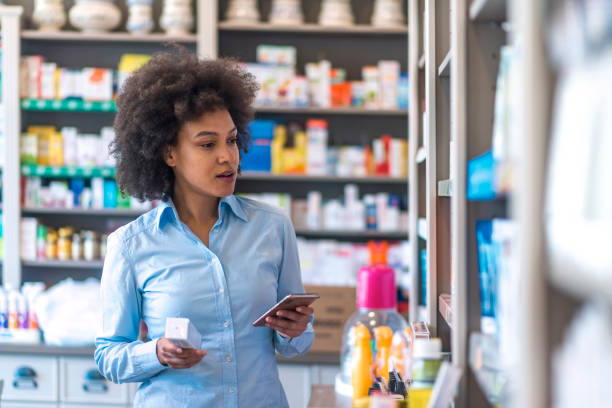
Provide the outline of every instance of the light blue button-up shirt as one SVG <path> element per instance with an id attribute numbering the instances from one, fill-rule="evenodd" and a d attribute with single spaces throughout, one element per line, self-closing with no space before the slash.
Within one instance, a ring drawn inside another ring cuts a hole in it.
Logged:
<path id="1" fill-rule="evenodd" d="M 287 407 L 287 400 L 279 380 L 275 351 L 286 357 L 305 354 L 315 339 L 311 324 L 301 336 L 289 340 L 268 327 L 253 327 L 252 322 L 289 293 L 303 293 L 295 233 L 288 217 L 276 209 L 246 198 L 231 196 L 220 199 L 219 219 L 211 230 L 208 249 L 180 220 L 171 202 L 165 203 L 109 235 L 101 287 L 103 320 L 96 341 L 95 359 L 102 374 L 114 383 L 141 382 L 133 404 L 137 407 Z M 202 335 L 201 348 L 208 352 L 201 362 L 188 369 L 174 369 L 161 365 L 156 354 L 156 341 L 164 335 L 166 317 L 187 317 Z M 140 318 L 147 324 L 151 341 L 145 342 L 137 340 Z"/>

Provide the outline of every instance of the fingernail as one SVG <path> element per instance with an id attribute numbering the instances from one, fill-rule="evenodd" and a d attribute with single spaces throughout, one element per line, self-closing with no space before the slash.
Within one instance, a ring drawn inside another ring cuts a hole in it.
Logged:
<path id="1" fill-rule="evenodd" d="M 266 322 L 271 322 L 271 318 L 269 317 L 267 317 L 266 320 Z"/>

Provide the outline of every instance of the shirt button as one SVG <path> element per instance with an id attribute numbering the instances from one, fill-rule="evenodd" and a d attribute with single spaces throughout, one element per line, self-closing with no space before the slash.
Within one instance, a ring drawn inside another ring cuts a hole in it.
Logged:
<path id="1" fill-rule="evenodd" d="M 229 326 L 229 322 L 227 321 L 226 320 L 223 324 L 224 327 L 228 327 Z"/>
<path id="2" fill-rule="evenodd" d="M 234 390 L 231 386 L 228 390 L 228 393 L 233 393 L 234 391 Z"/>
<path id="3" fill-rule="evenodd" d="M 226 360 L 227 362 L 231 362 L 232 361 L 232 357 L 228 355 L 227 357 L 226 355 Z"/>

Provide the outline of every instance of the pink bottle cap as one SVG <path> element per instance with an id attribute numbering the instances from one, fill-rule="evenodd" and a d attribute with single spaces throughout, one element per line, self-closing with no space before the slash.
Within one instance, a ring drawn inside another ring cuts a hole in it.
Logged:
<path id="1" fill-rule="evenodd" d="M 359 308 L 382 309 L 394 309 L 396 306 L 396 298 L 395 275 L 393 269 L 387 266 L 370 266 L 360 268 L 358 272 L 357 299 L 357 305 Z"/>

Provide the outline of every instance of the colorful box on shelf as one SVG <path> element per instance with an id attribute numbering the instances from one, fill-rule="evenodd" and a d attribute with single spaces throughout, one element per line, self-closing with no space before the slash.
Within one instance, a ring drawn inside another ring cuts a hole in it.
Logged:
<path id="1" fill-rule="evenodd" d="M 105 101 L 101 102 L 85 101 L 77 99 L 59 100 L 27 99 L 23 99 L 21 102 L 22 109 L 32 111 L 56 111 L 79 112 L 116 112 L 116 106 L 114 101 Z"/>
<path id="2" fill-rule="evenodd" d="M 492 201 L 498 196 L 495 179 L 496 165 L 491 150 L 487 152 L 469 161 L 467 165 L 468 178 L 467 179 L 467 199 L 471 201 Z"/>
<path id="3" fill-rule="evenodd" d="M 103 167 L 99 168 L 87 167 L 56 167 L 32 165 L 21 165 L 21 174 L 25 176 L 55 177 L 60 178 L 75 178 L 73 177 L 85 178 L 96 177 L 111 178 L 115 178 L 115 169 L 111 167 Z"/>

